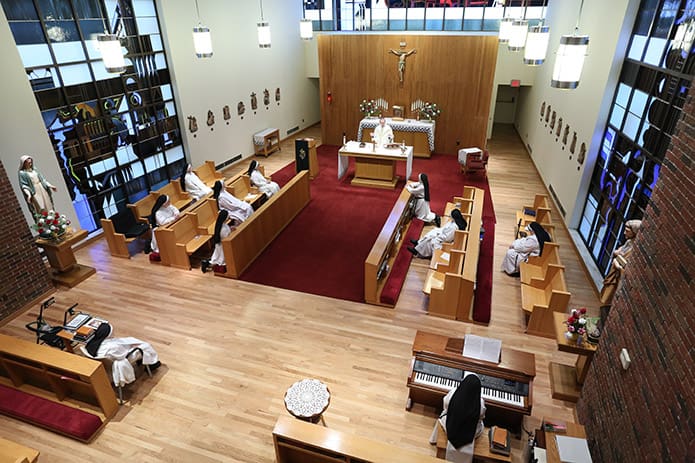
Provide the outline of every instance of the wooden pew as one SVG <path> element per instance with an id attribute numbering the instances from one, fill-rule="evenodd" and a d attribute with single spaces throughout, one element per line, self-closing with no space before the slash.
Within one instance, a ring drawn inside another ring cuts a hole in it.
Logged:
<path id="1" fill-rule="evenodd" d="M 197 167 L 192 170 L 199 178 L 203 182 L 208 186 L 212 188 L 217 180 L 223 180 L 223 175 L 216 170 L 214 162 L 210 160 L 206 160 L 202 165 Z"/>
<path id="2" fill-rule="evenodd" d="M 546 280 L 548 264 L 561 265 L 559 254 L 559 244 L 552 242 L 547 242 L 544 244 L 543 253 L 539 256 L 530 256 L 527 262 L 520 262 L 520 278 L 522 284 L 533 284 L 530 282 L 537 280 Z"/>
<path id="3" fill-rule="evenodd" d="M 253 215 L 242 223 L 227 237 L 222 240 L 227 272 L 215 274 L 236 279 L 294 218 L 308 203 L 310 199 L 310 188 L 308 171 L 302 171 L 296 175 L 274 195 L 255 211 Z"/>
<path id="4" fill-rule="evenodd" d="M 37 463 L 40 452 L 34 449 L 0 437 L 0 462 L 17 463 Z"/>
<path id="5" fill-rule="evenodd" d="M 107 242 L 111 255 L 116 257 L 129 258 L 131 257 L 128 245 L 133 242 L 141 236 L 146 236 L 149 240 L 149 224 L 137 221 L 130 208 L 126 208 L 107 219 L 101 219 L 103 234 Z"/>
<path id="6" fill-rule="evenodd" d="M 396 257 L 402 245 L 402 238 L 406 236 L 411 222 L 413 206 L 411 199 L 411 193 L 404 187 L 368 255 L 365 261 L 365 278 L 364 291 L 365 301 L 370 304 L 386 306 L 391 306 L 381 302 L 381 293 Z"/>
<path id="7" fill-rule="evenodd" d="M 322 426 L 295 419 L 288 416 L 279 416 L 272 433 L 277 463 L 330 463 L 341 462 L 364 463 L 439 463 L 443 461 L 434 457 L 409 451 L 393 445 L 342 432 Z"/>
<path id="8" fill-rule="evenodd" d="M 428 313 L 437 316 L 465 321 L 472 321 L 471 313 L 474 299 L 480 243 L 480 236 L 484 190 L 470 187 L 466 187 L 463 198 L 473 200 L 470 209 L 470 215 L 467 214 L 468 228 L 464 231 L 457 231 L 458 235 L 466 235 L 458 238 L 459 242 L 464 243 L 465 247 L 449 253 L 449 264 L 444 267 L 446 271 L 429 269 L 423 290 L 429 297 Z M 466 207 L 467 202 L 463 202 L 460 207 Z M 443 258 L 441 252 L 437 259 Z M 440 263 L 436 262 L 438 268 Z"/>
<path id="9" fill-rule="evenodd" d="M 254 210 L 261 206 L 265 198 L 264 194 L 259 192 L 257 188 L 250 185 L 250 178 L 245 172 L 241 172 L 225 183 L 225 187 L 228 192 L 237 198 L 250 204 L 251 204 Z"/>
<path id="10" fill-rule="evenodd" d="M 203 227 L 199 226 L 198 217 L 195 213 L 185 212 L 176 221 L 161 227 L 157 227 L 154 231 L 159 249 L 162 263 L 171 266 L 188 270 L 191 270 L 190 256 L 204 245 L 210 241 L 212 237 L 208 232 L 207 227 Z"/>
<path id="11" fill-rule="evenodd" d="M 197 215 L 198 221 L 198 227 L 201 229 L 206 229 L 208 235 L 213 235 L 216 221 L 218 213 L 218 209 L 216 200 L 210 197 L 211 198 L 202 199 L 194 203 L 187 212 Z"/>
<path id="12" fill-rule="evenodd" d="M 521 289 L 522 308 L 528 321 L 526 330 L 528 334 L 552 338 L 556 337 L 553 314 L 555 312 L 566 312 L 571 295 L 567 290 L 564 275 L 564 267 L 549 263 L 547 278 L 539 287 L 522 284 Z"/>
<path id="13" fill-rule="evenodd" d="M 127 207 L 131 209 L 136 219 L 141 222 L 149 223 L 149 217 L 151 213 L 152 208 L 154 205 L 157 197 L 151 193 L 149 193 L 139 200 L 132 204 L 128 204 Z"/>
<path id="14" fill-rule="evenodd" d="M 188 192 L 183 191 L 179 179 L 171 181 L 160 189 L 150 193 L 150 194 L 155 196 L 155 201 L 160 195 L 164 194 L 168 196 L 171 204 L 181 211 L 187 207 L 191 202 L 192 200 Z"/>
<path id="15" fill-rule="evenodd" d="M 542 224 L 545 223 L 550 224 L 552 223 L 550 206 L 550 202 L 548 196 L 544 194 L 536 194 L 534 200 L 533 205 L 524 205 L 521 210 L 516 212 L 516 216 L 517 224 L 521 224 L 522 229 L 529 223 L 535 221 Z M 532 211 L 535 215 L 525 213 L 528 211 Z"/>

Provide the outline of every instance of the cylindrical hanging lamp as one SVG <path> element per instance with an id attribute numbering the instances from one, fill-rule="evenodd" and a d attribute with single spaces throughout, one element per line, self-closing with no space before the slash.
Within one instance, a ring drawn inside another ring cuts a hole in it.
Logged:
<path id="1" fill-rule="evenodd" d="M 116 35 L 110 34 L 98 34 L 97 39 L 98 49 L 100 50 L 106 71 L 110 73 L 123 73 L 126 69 L 125 61 L 121 46 L 120 40 Z"/>
<path id="2" fill-rule="evenodd" d="M 586 35 L 579 36 L 575 35 L 563 35 L 561 39 L 557 54 L 551 82 L 551 86 L 555 88 L 568 89 L 572 89 L 577 88 L 581 75 L 590 37 Z"/>
<path id="3" fill-rule="evenodd" d="M 513 21 L 511 28 L 508 44 L 508 51 L 519 51 L 524 48 L 527 40 L 528 28 L 528 21 L 524 19 L 518 19 Z"/>
<path id="4" fill-rule="evenodd" d="M 265 21 L 257 22 L 258 42 L 260 48 L 271 48 L 271 35 L 269 22 Z"/>
<path id="5" fill-rule="evenodd" d="M 498 38 L 500 43 L 508 43 L 511 33 L 511 29 L 514 19 L 512 18 L 503 18 L 500 22 L 499 34 Z"/>
<path id="6" fill-rule="evenodd" d="M 193 36 L 195 52 L 198 58 L 208 58 L 213 56 L 211 36 L 210 29 L 200 24 L 193 28 Z"/>
<path id="7" fill-rule="evenodd" d="M 527 36 L 524 55 L 524 64 L 535 66 L 543 64 L 546 58 L 550 35 L 549 30 L 549 26 L 539 25 L 530 27 Z"/>
<path id="8" fill-rule="evenodd" d="M 309 40 L 313 39 L 313 21 L 305 18 L 300 20 L 300 35 L 301 39 L 305 40 Z"/>

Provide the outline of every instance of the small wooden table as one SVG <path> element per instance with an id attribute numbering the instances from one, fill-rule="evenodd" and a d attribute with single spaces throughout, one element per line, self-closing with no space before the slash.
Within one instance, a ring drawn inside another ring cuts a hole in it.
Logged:
<path id="1" fill-rule="evenodd" d="M 36 244 L 43 249 L 47 257 L 52 270 L 52 278 L 55 283 L 64 285 L 72 288 L 90 276 L 97 272 L 94 268 L 77 263 L 72 248 L 73 244 L 87 237 L 88 233 L 84 230 L 77 230 L 79 231 L 68 232 L 67 236 L 62 240 L 58 242 L 43 239 L 39 237 L 36 238 Z"/>
<path id="2" fill-rule="evenodd" d="M 555 327 L 557 344 L 560 351 L 578 354 L 578 357 L 574 367 L 572 366 L 550 362 L 549 372 L 552 394 L 553 399 L 563 400 L 577 403 L 581 392 L 581 387 L 586 377 L 590 363 L 597 348 L 597 345 L 590 344 L 585 338 L 580 346 L 574 341 L 570 341 L 565 337 L 566 327 L 564 323 L 567 319 L 567 314 L 555 312 L 553 315 Z"/>
<path id="3" fill-rule="evenodd" d="M 330 401 L 330 392 L 325 384 L 316 379 L 304 379 L 294 383 L 285 393 L 284 401 L 286 408 L 290 414 L 299 419 L 313 423 L 321 422 L 325 426 L 322 414 L 328 408 Z"/>
<path id="4" fill-rule="evenodd" d="M 374 143 L 366 143 L 361 148 L 359 142 L 350 141 L 338 151 L 338 179 L 342 179 L 347 174 L 349 157 L 355 158 L 355 173 L 351 184 L 355 185 L 380 188 L 394 189 L 399 179 L 395 173 L 397 161 L 406 161 L 406 182 L 410 177 L 412 170 L 413 146 L 407 146 L 403 149 L 395 148 L 374 147 Z"/>

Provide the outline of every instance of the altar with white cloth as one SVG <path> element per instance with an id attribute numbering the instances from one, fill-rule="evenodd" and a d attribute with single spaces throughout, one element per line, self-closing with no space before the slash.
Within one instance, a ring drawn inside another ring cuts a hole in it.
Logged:
<path id="1" fill-rule="evenodd" d="M 395 120 L 391 118 L 386 118 L 386 122 L 392 129 L 394 133 L 394 142 L 403 143 L 408 146 L 413 146 L 413 153 L 415 157 L 425 157 L 429 158 L 435 147 L 435 135 L 436 121 L 420 121 L 412 119 L 399 120 Z M 360 121 L 357 137 L 357 141 L 371 141 L 371 134 L 379 122 L 379 118 L 365 118 Z"/>
<path id="2" fill-rule="evenodd" d="M 355 173 L 351 184 L 356 185 L 380 188 L 394 189 L 399 179 L 395 174 L 396 161 L 406 161 L 406 181 L 410 178 L 412 170 L 413 146 L 392 145 L 395 147 L 375 147 L 373 143 L 364 143 L 364 146 L 360 147 L 360 142 L 354 141 L 348 141 L 338 152 L 338 180 L 342 179 L 346 175 L 350 157 L 355 158 Z"/>

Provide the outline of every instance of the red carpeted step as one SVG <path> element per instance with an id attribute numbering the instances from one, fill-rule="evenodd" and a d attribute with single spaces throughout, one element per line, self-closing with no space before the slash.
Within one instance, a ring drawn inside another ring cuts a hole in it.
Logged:
<path id="1" fill-rule="evenodd" d="M 393 263 L 392 268 L 381 294 L 380 302 L 391 306 L 395 306 L 397 301 L 403 284 L 407 275 L 413 254 L 406 249 L 411 239 L 419 240 L 424 224 L 421 220 L 414 219 L 411 224 L 406 235 L 403 239 L 401 247 Z"/>
<path id="2" fill-rule="evenodd" d="M 90 441 L 103 424 L 101 419 L 96 415 L 16 389 L 0 385 L 0 413 L 16 418 L 85 442 Z"/>

